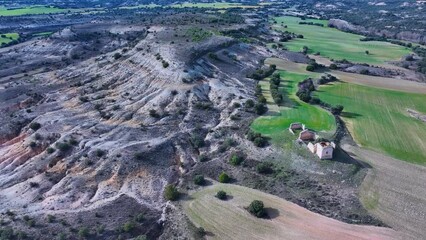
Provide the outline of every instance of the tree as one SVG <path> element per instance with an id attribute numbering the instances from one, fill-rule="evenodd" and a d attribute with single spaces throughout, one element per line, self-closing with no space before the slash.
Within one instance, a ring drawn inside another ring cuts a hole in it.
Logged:
<path id="1" fill-rule="evenodd" d="M 311 72 L 315 70 L 315 66 L 314 66 L 310 64 L 308 65 L 307 65 L 306 69 L 307 71 L 311 71 Z"/>
<path id="2" fill-rule="evenodd" d="M 204 176 L 202 175 L 196 175 L 193 180 L 196 185 L 204 185 L 205 181 Z"/>
<path id="3" fill-rule="evenodd" d="M 229 175 L 224 172 L 223 172 L 219 175 L 218 180 L 220 183 L 227 183 L 231 180 L 230 179 Z"/>
<path id="4" fill-rule="evenodd" d="M 216 197 L 221 200 L 225 200 L 227 197 L 227 193 L 225 191 L 221 190 L 216 193 Z"/>
<path id="5" fill-rule="evenodd" d="M 370 53 L 367 49 L 365 52 L 368 56 Z"/>
<path id="6" fill-rule="evenodd" d="M 258 200 L 255 200 L 251 202 L 248 208 L 248 211 L 253 215 L 259 218 L 261 218 L 265 216 L 266 214 L 264 207 L 264 205 L 262 201 Z"/>
<path id="7" fill-rule="evenodd" d="M 337 65 L 333 63 L 334 64 L 330 64 L 329 68 L 333 70 L 337 69 Z"/>
<path id="8" fill-rule="evenodd" d="M 164 198 L 167 200 L 174 201 L 178 199 L 179 195 L 179 193 L 177 189 L 174 185 L 168 185 L 165 187 L 164 194 Z"/>
<path id="9" fill-rule="evenodd" d="M 115 60 L 116 60 L 122 57 L 122 55 L 121 54 L 117 52 L 117 54 L 116 52 L 113 56 Z"/>
<path id="10" fill-rule="evenodd" d="M 258 103 L 254 106 L 256 114 L 261 115 L 265 113 L 266 111 L 267 113 L 267 108 L 264 104 L 260 103 Z"/>
<path id="11" fill-rule="evenodd" d="M 344 108 L 342 105 L 337 105 L 331 108 L 331 110 L 332 114 L 336 115 L 340 115 L 342 112 Z"/>
<path id="12" fill-rule="evenodd" d="M 37 131 L 41 126 L 41 124 L 37 122 L 32 122 L 29 126 L 32 130 Z"/>

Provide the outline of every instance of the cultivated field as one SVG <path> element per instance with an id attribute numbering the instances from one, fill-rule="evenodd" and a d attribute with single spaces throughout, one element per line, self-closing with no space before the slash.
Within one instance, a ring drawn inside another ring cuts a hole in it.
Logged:
<path id="1" fill-rule="evenodd" d="M 420 94 L 406 93 L 362 86 L 349 83 L 342 82 L 321 87 L 319 92 L 315 94 L 323 101 L 333 105 L 341 104 L 345 107 L 343 115 L 343 119 L 347 124 L 357 143 L 365 147 L 370 148 L 384 152 L 396 158 L 410 162 L 421 164 L 426 164 L 426 123 L 409 116 L 407 109 L 413 109 L 422 113 L 426 113 L 425 94 Z"/>
<path id="2" fill-rule="evenodd" d="M 260 191 L 235 185 L 215 183 L 213 186 L 206 187 L 190 196 L 188 200 L 184 202 L 184 207 L 188 217 L 197 227 L 203 227 L 208 233 L 206 238 L 211 239 L 322 239 L 402 239 L 402 236 L 392 229 L 368 226 L 353 225 L 337 221 L 309 211 L 297 205 L 272 195 L 264 193 Z M 244 208 L 250 204 L 254 200 L 259 200 L 263 201 L 269 215 L 269 219 L 259 219 L 249 214 Z M 231 196 L 228 200 L 224 201 L 218 199 L 214 196 L 218 190 L 224 190 Z"/>
<path id="3" fill-rule="evenodd" d="M 426 94 L 426 86 L 425 84 L 412 81 L 408 81 L 399 79 L 383 77 L 371 76 L 364 75 L 333 70 L 327 72 L 339 78 L 340 80 L 361 85 L 368 86 L 385 89 L 405 92 L 412 93 L 421 93 Z M 287 60 L 275 58 L 270 58 L 265 61 L 266 64 L 275 64 L 278 69 L 284 70 L 301 74 L 309 75 L 315 77 L 318 73 L 306 71 L 306 64 L 295 63 Z"/>
<path id="4" fill-rule="evenodd" d="M 73 9 L 63 9 L 54 7 L 46 6 L 29 6 L 24 8 L 10 9 L 0 6 L 0 16 L 17 16 L 31 14 L 44 14 L 57 13 L 72 12 L 79 11 L 81 10 Z"/>
<path id="5" fill-rule="evenodd" d="M 210 8 L 219 9 L 238 8 L 257 8 L 260 6 L 256 5 L 245 5 L 238 3 L 217 2 L 207 3 L 193 3 L 185 2 L 187 3 L 178 4 L 174 4 L 169 6 L 176 8 L 186 8 L 184 7 L 193 8 Z"/>
<path id="6" fill-rule="evenodd" d="M 285 101 L 281 106 L 277 106 L 272 99 L 269 88 L 269 78 L 259 82 L 261 83 L 263 94 L 266 98 L 268 102 L 268 107 L 270 110 L 270 114 L 265 116 L 260 117 L 255 120 L 252 125 L 252 129 L 263 134 L 269 134 L 279 133 L 286 130 L 292 122 L 302 122 L 309 128 L 318 131 L 332 131 L 335 127 L 335 122 L 332 115 L 319 107 L 311 105 L 302 101 L 300 101 L 296 95 L 297 89 L 297 83 L 309 77 L 307 74 L 301 74 L 284 71 L 279 71 L 282 79 L 280 88 L 284 93 Z"/>
<path id="7" fill-rule="evenodd" d="M 8 33 L 4 34 L 0 34 L 0 45 L 4 43 L 6 44 L 14 40 L 17 40 L 19 38 L 19 34 L 17 33 Z"/>
<path id="8" fill-rule="evenodd" d="M 382 64 L 388 61 L 395 60 L 399 60 L 401 57 L 410 53 L 409 49 L 401 46 L 392 44 L 385 42 L 374 41 L 364 42 L 358 41 L 363 37 L 359 35 L 343 32 L 336 29 L 327 27 L 327 21 L 323 20 L 317 20 L 307 19 L 303 22 L 315 22 L 324 24 L 324 27 L 309 25 L 300 25 L 301 19 L 296 17 L 291 17 L 290 16 L 273 18 L 278 23 L 274 25 L 275 30 L 286 31 L 304 35 L 303 39 L 296 39 L 283 43 L 290 51 L 301 51 L 304 45 L 310 49 L 308 53 L 313 53 L 320 52 L 322 56 L 339 60 L 346 59 L 353 62 L 375 64 Z M 280 24 L 287 25 L 286 29 Z M 369 51 L 370 54 L 366 55 L 365 51 Z"/>

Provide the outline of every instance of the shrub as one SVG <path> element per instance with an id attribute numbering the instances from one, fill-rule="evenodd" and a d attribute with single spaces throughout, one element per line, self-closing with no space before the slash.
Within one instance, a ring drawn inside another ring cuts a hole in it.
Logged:
<path id="1" fill-rule="evenodd" d="M 167 200 L 174 201 L 178 199 L 179 195 L 179 193 L 177 189 L 174 185 L 168 185 L 165 187 L 164 194 L 164 198 Z"/>
<path id="2" fill-rule="evenodd" d="M 209 54 L 208 52 L 208 57 L 215 60 L 218 60 L 218 57 L 216 53 L 210 52 Z"/>
<path id="3" fill-rule="evenodd" d="M 31 141 L 29 145 L 31 148 L 35 148 L 37 146 L 36 142 L 32 141 L 32 143 Z"/>
<path id="4" fill-rule="evenodd" d="M 236 154 L 232 154 L 229 160 L 229 163 L 232 165 L 236 166 L 241 164 L 244 160 L 244 158 L 243 157 Z"/>
<path id="5" fill-rule="evenodd" d="M 204 154 L 203 154 L 199 156 L 199 160 L 200 162 L 204 162 L 208 161 L 208 156 Z"/>
<path id="6" fill-rule="evenodd" d="M 367 75 L 370 73 L 368 69 L 362 69 L 360 72 L 360 74 Z"/>
<path id="7" fill-rule="evenodd" d="M 205 142 L 203 138 L 199 135 L 192 135 L 190 141 L 191 139 L 191 141 L 195 148 L 200 148 L 204 146 L 205 144 Z"/>
<path id="8" fill-rule="evenodd" d="M 253 215 L 259 218 L 260 218 L 264 217 L 266 213 L 265 211 L 263 202 L 259 200 L 255 200 L 251 202 L 248 208 L 248 211 Z"/>
<path id="9" fill-rule="evenodd" d="M 38 188 L 39 187 L 39 183 L 35 182 L 31 182 L 29 183 L 31 188 Z"/>
<path id="10" fill-rule="evenodd" d="M 67 151 L 72 148 L 71 147 L 68 143 L 63 142 L 59 142 L 55 144 L 56 148 L 60 150 L 58 151 L 65 152 Z"/>
<path id="11" fill-rule="evenodd" d="M 97 149 L 95 152 L 95 153 L 97 157 L 101 157 L 105 155 L 105 151 L 101 150 L 102 149 Z"/>
<path id="12" fill-rule="evenodd" d="M 193 180 L 196 185 L 204 185 L 205 181 L 204 176 L 202 175 L 196 175 Z"/>
<path id="13" fill-rule="evenodd" d="M 138 214 L 135 218 L 135 221 L 141 223 L 139 222 L 143 222 L 145 218 L 143 213 Z"/>
<path id="14" fill-rule="evenodd" d="M 202 237 L 204 237 L 206 234 L 206 232 L 204 228 L 200 227 L 199 226 L 196 230 L 196 232 L 197 236 Z"/>
<path id="15" fill-rule="evenodd" d="M 53 154 L 51 153 L 55 152 L 55 149 L 51 147 L 48 147 L 46 150 L 46 152 L 49 154 Z"/>
<path id="16" fill-rule="evenodd" d="M 229 183 L 230 179 L 229 175 L 224 172 L 223 172 L 219 175 L 218 180 L 220 183 Z"/>
<path id="17" fill-rule="evenodd" d="M 252 99 L 248 99 L 245 103 L 245 107 L 250 108 L 254 107 L 254 105 L 255 105 L 253 100 Z"/>
<path id="18" fill-rule="evenodd" d="M 79 237 L 84 238 L 88 237 L 90 232 L 89 233 L 89 229 L 86 227 L 82 227 L 78 232 Z"/>
<path id="19" fill-rule="evenodd" d="M 134 154 L 135 159 L 138 160 L 142 160 L 144 156 L 143 152 L 138 152 Z"/>
<path id="20" fill-rule="evenodd" d="M 130 232 L 134 229 L 135 229 L 136 226 L 134 222 L 130 221 L 128 222 L 126 222 L 123 226 L 122 228 L 124 232 Z"/>
<path id="21" fill-rule="evenodd" d="M 150 116 L 155 118 L 159 118 L 160 116 L 156 111 L 155 109 L 151 109 L 150 108 L 149 113 Z"/>
<path id="22" fill-rule="evenodd" d="M 56 218 L 55 217 L 55 216 L 49 214 L 48 216 L 47 214 L 47 222 L 51 223 L 54 222 Z"/>
<path id="23" fill-rule="evenodd" d="M 241 104 L 237 102 L 234 102 L 233 104 L 233 108 L 240 108 L 241 106 Z"/>
<path id="24" fill-rule="evenodd" d="M 225 191 L 221 190 L 216 193 L 216 197 L 221 200 L 225 200 L 227 197 L 227 193 Z"/>
<path id="25" fill-rule="evenodd" d="M 39 128 L 40 130 L 41 124 L 40 123 L 36 122 L 32 122 L 29 126 L 32 130 L 37 131 Z"/>
<path id="26" fill-rule="evenodd" d="M 256 169 L 257 172 L 263 174 L 269 174 L 273 172 L 272 165 L 272 163 L 267 162 L 264 162 L 257 164 Z"/>
<path id="27" fill-rule="evenodd" d="M 169 63 L 167 61 L 163 60 L 162 63 L 163 68 L 167 68 L 169 65 Z"/>
<path id="28" fill-rule="evenodd" d="M 146 235 L 141 235 L 137 237 L 136 236 L 135 240 L 147 240 L 148 239 Z"/>

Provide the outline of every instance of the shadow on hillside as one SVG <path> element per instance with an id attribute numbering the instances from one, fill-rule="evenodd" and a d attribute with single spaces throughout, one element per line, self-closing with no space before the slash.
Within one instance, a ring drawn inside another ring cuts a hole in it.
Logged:
<path id="1" fill-rule="evenodd" d="M 362 115 L 357 113 L 347 112 L 342 112 L 341 115 L 341 117 L 350 118 L 354 118 L 361 117 Z"/>
<path id="2" fill-rule="evenodd" d="M 265 208 L 266 214 L 267 212 L 267 217 L 265 218 L 269 219 L 273 219 L 276 218 L 280 215 L 278 210 L 274 208 Z"/>

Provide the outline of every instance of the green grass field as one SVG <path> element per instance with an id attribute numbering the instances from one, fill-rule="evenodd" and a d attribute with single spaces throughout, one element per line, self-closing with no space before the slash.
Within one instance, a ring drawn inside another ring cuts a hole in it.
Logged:
<path id="1" fill-rule="evenodd" d="M 301 20 L 300 18 L 286 16 L 273 18 L 278 22 L 274 26 L 275 30 L 286 31 L 304 35 L 304 39 L 296 39 L 283 43 L 290 51 L 301 51 L 304 45 L 308 47 L 311 54 L 318 52 L 323 56 L 333 59 L 337 59 L 339 60 L 346 59 L 353 62 L 375 64 L 382 64 L 388 61 L 401 59 L 399 58 L 412 52 L 407 48 L 389 43 L 376 41 L 362 42 L 358 40 L 364 37 L 359 35 L 343 32 L 336 29 L 327 27 L 327 21 L 323 20 L 316 20 L 308 19 L 304 22 L 316 22 L 324 24 L 325 27 L 298 24 Z M 368 55 L 364 52 L 368 50 L 370 54 Z M 287 25 L 286 29 L 280 24 Z"/>
<path id="2" fill-rule="evenodd" d="M 305 124 L 309 128 L 318 131 L 333 131 L 335 128 L 335 122 L 334 118 L 331 114 L 317 106 L 313 106 L 298 99 L 296 95 L 297 89 L 297 83 L 309 77 L 311 75 L 294 73 L 285 71 L 280 71 L 281 79 L 281 89 L 285 94 L 285 103 L 281 106 L 274 106 L 269 89 L 269 80 L 264 80 L 260 82 L 263 91 L 263 95 L 267 98 L 269 109 L 277 111 L 276 115 L 273 114 L 257 118 L 251 126 L 252 129 L 263 134 L 269 135 L 277 133 L 281 133 L 284 131 L 288 132 L 287 129 L 292 122 L 300 122 Z"/>
<path id="3" fill-rule="evenodd" d="M 74 12 L 83 11 L 79 9 L 63 9 L 55 7 L 45 6 L 30 6 L 22 8 L 12 9 L 8 9 L 2 6 L 0 6 L 0 16 L 17 16 L 31 14 L 42 14 L 59 13 Z"/>
<path id="4" fill-rule="evenodd" d="M 0 44 L 1 46 L 4 42 L 6 44 L 14 40 L 20 39 L 19 38 L 19 34 L 17 33 L 7 33 L 5 34 L 0 34 Z"/>
<path id="5" fill-rule="evenodd" d="M 425 94 L 406 93 L 363 86 L 349 83 L 342 82 L 321 87 L 319 92 L 315 94 L 323 101 L 333 105 L 340 104 L 344 106 L 343 120 L 347 123 L 348 127 L 355 139 L 361 146 L 385 153 L 396 158 L 409 162 L 420 164 L 426 164 L 426 123 L 409 116 L 407 112 L 407 108 L 426 114 Z"/>

